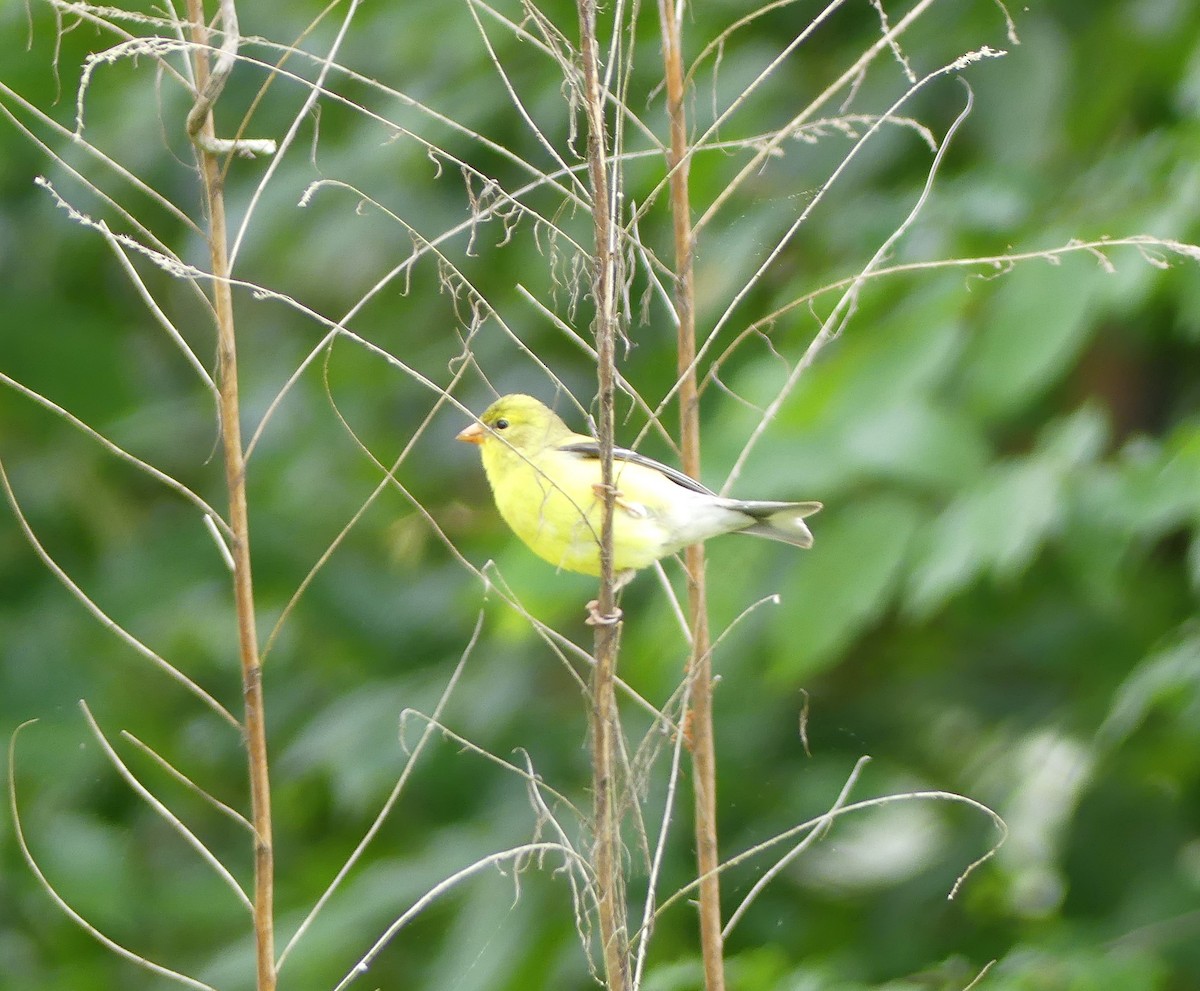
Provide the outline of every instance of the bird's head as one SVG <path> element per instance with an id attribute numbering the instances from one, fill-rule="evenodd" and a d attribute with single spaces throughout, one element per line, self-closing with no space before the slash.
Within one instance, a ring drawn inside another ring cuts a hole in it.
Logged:
<path id="1" fill-rule="evenodd" d="M 485 410 L 477 422 L 462 430 L 456 437 L 460 441 L 485 446 L 498 442 L 524 453 L 533 453 L 572 435 L 569 428 L 555 413 L 535 398 L 520 394 L 512 394 L 500 398 Z"/>

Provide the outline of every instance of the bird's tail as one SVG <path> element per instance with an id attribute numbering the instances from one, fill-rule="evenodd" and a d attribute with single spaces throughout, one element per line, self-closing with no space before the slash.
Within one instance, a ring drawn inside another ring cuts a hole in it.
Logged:
<path id="1" fill-rule="evenodd" d="M 821 509 L 823 504 L 816 502 L 731 501 L 730 507 L 752 518 L 757 521 L 739 532 L 785 542 L 806 549 L 813 545 L 813 536 L 804 520 Z"/>

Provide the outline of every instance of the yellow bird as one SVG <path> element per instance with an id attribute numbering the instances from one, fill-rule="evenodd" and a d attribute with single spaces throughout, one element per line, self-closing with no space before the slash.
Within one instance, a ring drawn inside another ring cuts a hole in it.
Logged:
<path id="1" fill-rule="evenodd" d="M 481 447 L 482 462 L 500 514 L 519 538 L 536 554 L 556 567 L 595 576 L 600 574 L 599 543 L 603 505 L 599 443 L 594 438 L 572 432 L 560 417 L 535 398 L 515 393 L 496 400 L 475 423 L 461 431 L 456 439 Z M 719 496 L 686 475 L 634 451 L 620 448 L 614 450 L 613 555 L 617 589 L 626 584 L 639 570 L 686 547 L 727 532 L 742 532 L 808 548 L 814 539 L 804 520 L 823 507 L 819 502 L 742 501 Z"/>

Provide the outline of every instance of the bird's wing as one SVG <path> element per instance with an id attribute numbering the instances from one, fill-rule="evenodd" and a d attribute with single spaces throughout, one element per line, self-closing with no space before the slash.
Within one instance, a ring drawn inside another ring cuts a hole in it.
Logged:
<path id="1" fill-rule="evenodd" d="M 704 495 L 716 495 L 698 481 L 677 470 L 630 449 L 613 448 L 613 457 L 615 461 L 623 461 L 635 464 L 657 471 L 681 487 Z M 600 459 L 599 443 L 591 438 L 559 446 L 560 451 L 579 454 L 591 459 Z"/>

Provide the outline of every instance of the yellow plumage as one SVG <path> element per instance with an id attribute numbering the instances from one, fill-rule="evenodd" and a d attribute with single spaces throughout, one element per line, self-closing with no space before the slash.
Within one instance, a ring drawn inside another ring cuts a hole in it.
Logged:
<path id="1" fill-rule="evenodd" d="M 556 567 L 591 575 L 599 575 L 599 539 L 603 502 L 598 444 L 593 438 L 572 432 L 557 415 L 533 397 L 516 394 L 500 398 L 457 438 L 480 446 L 483 464 L 500 514 L 516 534 L 536 554 Z M 614 484 L 617 491 L 613 521 L 614 569 L 623 585 L 637 571 L 663 557 L 719 534 L 740 531 L 809 548 L 813 539 L 803 519 L 822 507 L 816 502 L 748 502 L 720 497 L 685 475 L 634 452 L 620 449 L 614 452 Z"/>

